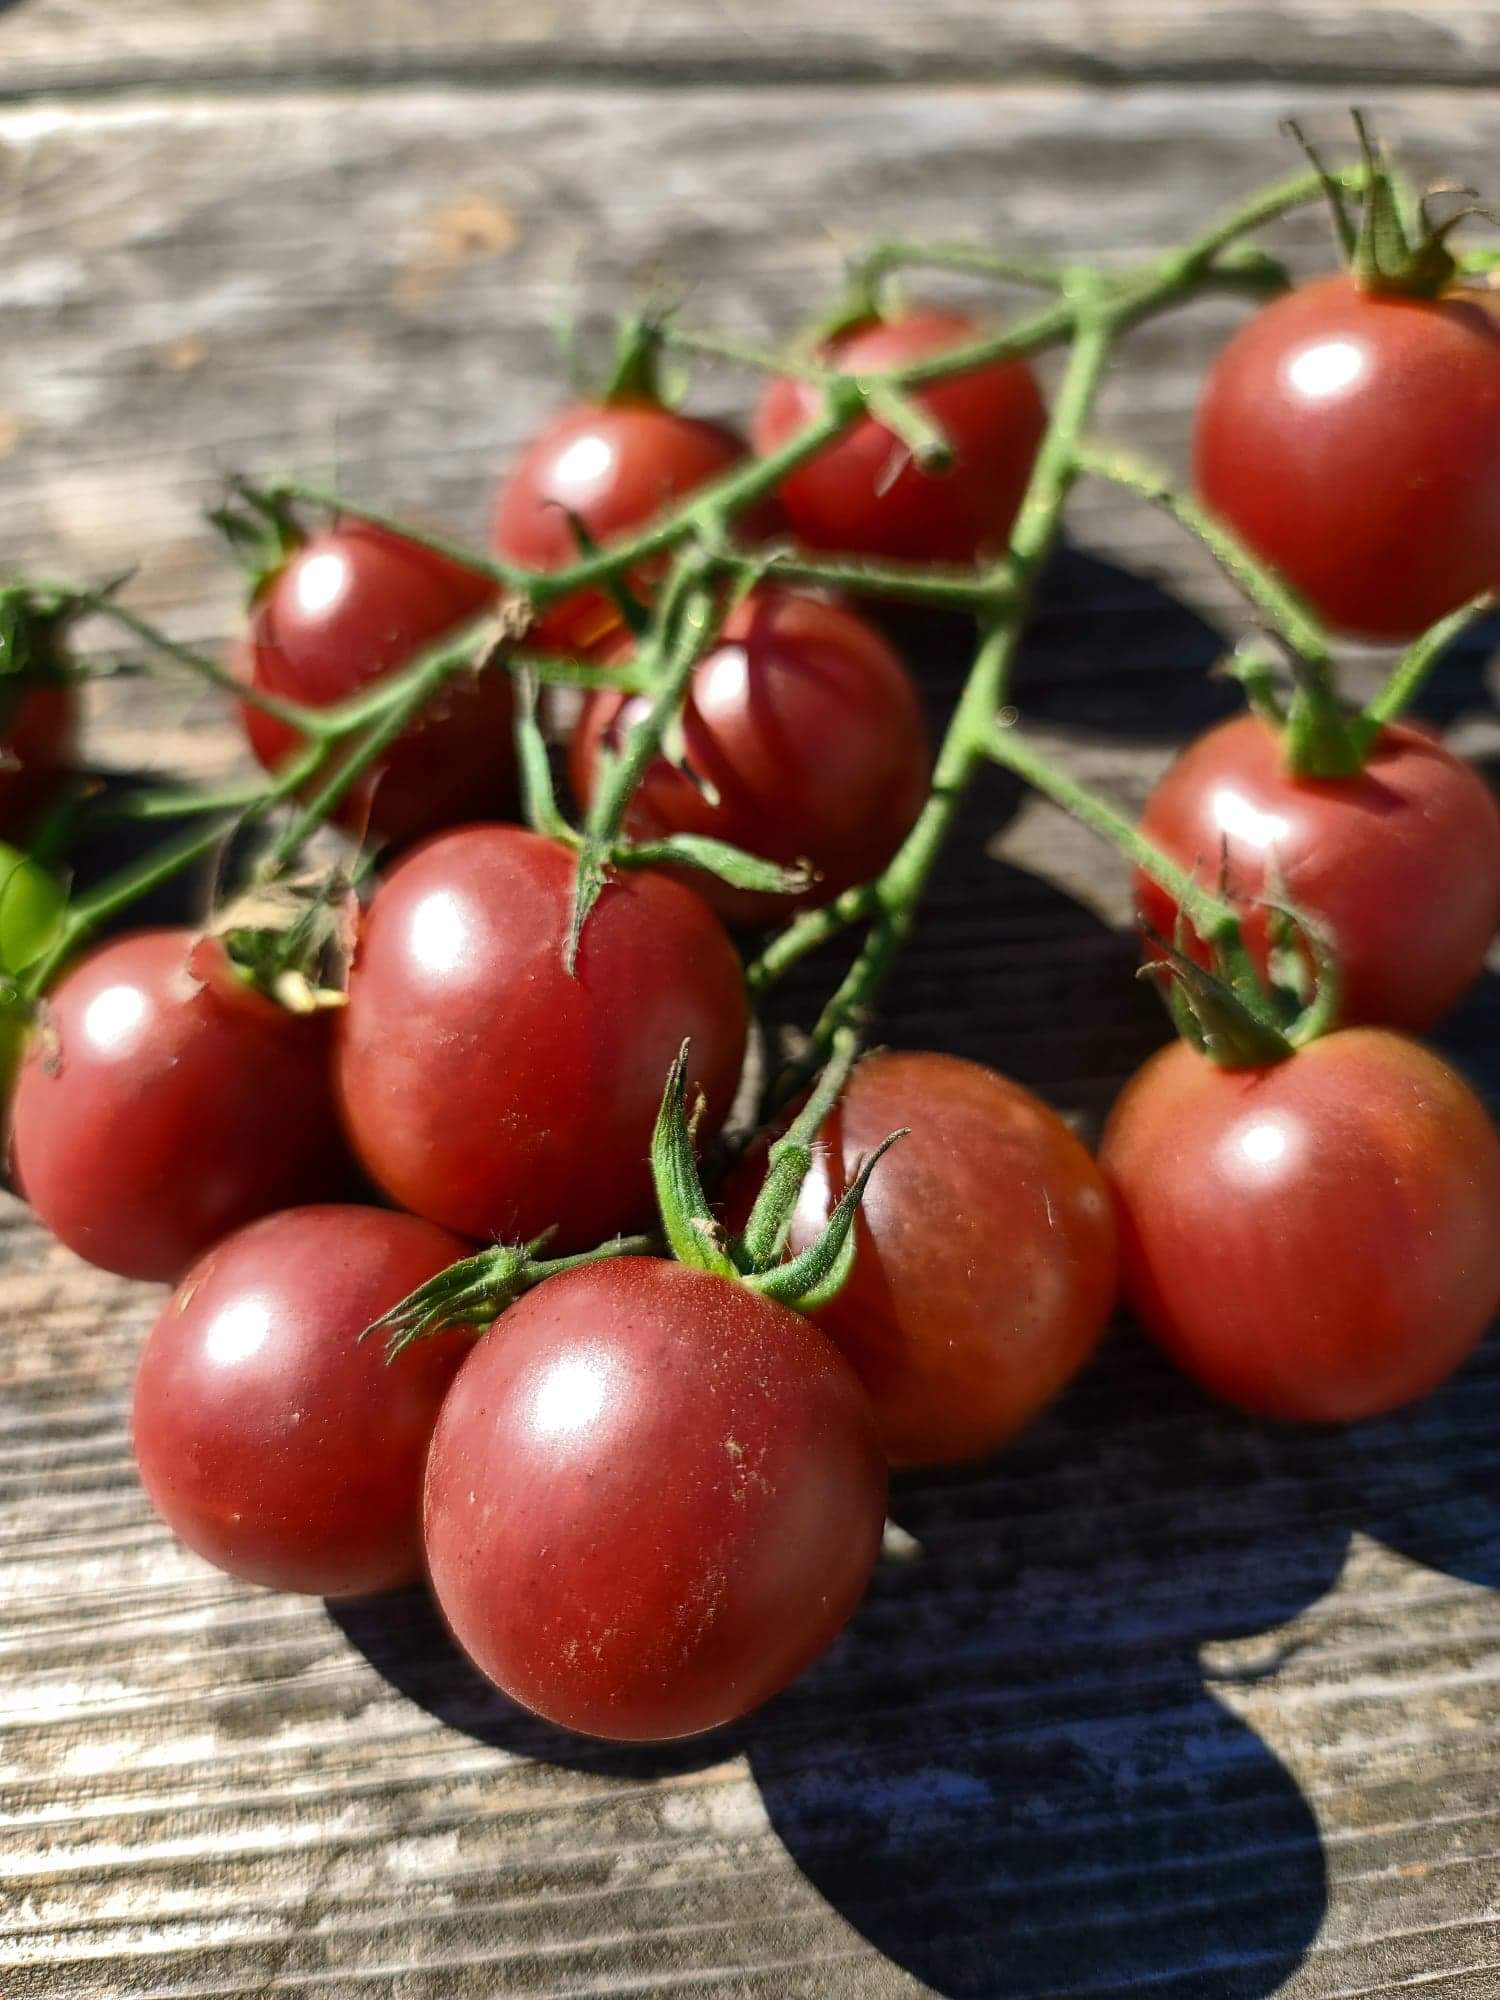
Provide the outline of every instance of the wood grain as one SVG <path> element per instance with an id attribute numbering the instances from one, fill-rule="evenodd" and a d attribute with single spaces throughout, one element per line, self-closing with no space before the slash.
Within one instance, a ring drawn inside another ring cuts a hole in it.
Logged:
<path id="1" fill-rule="evenodd" d="M 317 1993 L 371 2000 L 490 2000 L 490 1995 L 981 1996 L 1487 2000 L 1500 1991 L 1500 1493 L 1494 1475 L 1500 1348 L 1493 1339 L 1454 1385 L 1410 1415 L 1339 1436 L 1256 1427 L 1209 1408 L 1123 1329 L 1095 1370 L 1010 1452 L 973 1474 L 903 1480 L 894 1509 L 923 1554 L 884 1572 L 843 1643 L 803 1684 L 729 1739 L 652 1755 L 574 1745 L 510 1709 L 457 1660 L 419 1596 L 338 1608 L 240 1588 L 175 1547 L 136 1489 L 124 1421 L 132 1360 L 158 1295 L 86 1270 L 5 1200 L 0 1223 L 0 1992 L 19 2000 Z M 409 81 L 354 94 L 317 81 L 357 18 L 337 9 L 200 7 L 95 10 L 34 4 L 0 17 L 0 47 L 75 23 L 69 60 L 144 86 L 127 98 L 5 110 L 0 556 L 97 576 L 137 559 L 136 600 L 191 636 L 223 634 L 233 594 L 195 515 L 225 469 L 337 466 L 349 487 L 480 532 L 494 475 L 558 390 L 548 323 L 570 310 L 588 325 L 644 275 L 691 285 L 694 318 L 778 335 L 826 298 L 843 248 L 881 230 L 988 236 L 1080 256 L 1111 240 L 1158 247 L 1280 168 L 1274 120 L 1288 102 L 1331 117 L 1341 93 L 918 90 L 438 88 L 417 45 L 538 40 L 556 13 L 380 8 L 358 18 Z M 1162 1029 L 1131 973 L 1123 871 L 1085 835 L 996 776 L 973 803 L 889 1003 L 886 1034 L 996 1061 L 1089 1122 Z M 1231 703 L 1205 672 L 1237 620 L 1231 594 L 1153 515 L 1085 490 L 1022 669 L 1027 720 L 1082 776 L 1135 805 L 1179 738 Z M 1100 428 L 1179 460 L 1199 369 L 1236 310 L 1220 303 L 1135 339 L 1109 388 Z M 104 762 L 215 773 L 238 754 L 215 706 L 182 682 L 102 690 L 91 742 Z M 1401 91 L 1381 109 L 1426 162 L 1481 176 L 1494 154 L 1495 113 L 1480 95 Z M 1439 673 L 1429 711 L 1479 757 L 1500 760 L 1483 646 Z M 1492 974 L 1445 1028 L 1443 1044 L 1496 1092 L 1500 983 Z M 236 46 L 274 71 L 305 64 L 298 89 L 157 92 L 152 77 L 223 73 Z M 894 625 L 942 711 L 959 671 L 952 631 L 913 617 Z M 650 34 L 711 50 L 733 16 L 652 8 Z M 978 9 L 898 10 L 916 47 Z M 860 59 L 915 68 L 875 17 Z M 811 65 L 853 16 L 832 7 L 804 38 Z M 811 965 L 788 1000 L 804 1018 L 830 970 Z M 1188 51 L 1217 24 L 1208 12 L 1161 35 Z M 704 402 L 732 407 L 743 384 L 710 374 Z M 1300 258 L 1320 244 L 1312 220 L 1285 239 Z M 1402 34 L 1432 14 L 1390 9 Z"/>
<path id="2" fill-rule="evenodd" d="M 514 90 L 541 80 L 772 83 L 1121 81 L 1332 81 L 1342 86 L 1440 81 L 1465 88 L 1493 85 L 1500 73 L 1500 11 L 1488 0 L 1369 0 L 1355 8 L 1339 0 L 1058 0 L 827 0 L 815 10 L 788 0 L 611 0 L 461 0 L 437 9 L 418 0 L 268 0 L 252 10 L 237 0 L 136 0 L 126 9 L 92 0 L 24 0 L 0 29 L 0 92 L 109 89 L 188 80 L 241 85 L 288 77 L 362 83 L 380 79 Z"/>

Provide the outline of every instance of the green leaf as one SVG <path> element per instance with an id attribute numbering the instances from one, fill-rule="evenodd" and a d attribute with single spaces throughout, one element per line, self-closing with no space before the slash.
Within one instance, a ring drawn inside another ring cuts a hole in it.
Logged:
<path id="1" fill-rule="evenodd" d="M 835 1033 L 831 1056 L 809 1098 L 782 1136 L 769 1147 L 766 1175 L 741 1237 L 730 1248 L 738 1267 L 754 1274 L 775 1266 L 781 1256 L 799 1196 L 812 1163 L 814 1145 L 824 1122 L 838 1100 L 858 1059 L 859 1039 L 852 1028 L 842 1028 Z"/>
<path id="2" fill-rule="evenodd" d="M 905 1127 L 889 1135 L 862 1166 L 857 1177 L 833 1211 L 821 1235 L 807 1250 L 788 1262 L 741 1280 L 767 1297 L 802 1311 L 813 1311 L 836 1296 L 852 1271 L 856 1248 L 854 1224 L 870 1178 L 885 1153 L 908 1132 Z"/>
<path id="3" fill-rule="evenodd" d="M 585 835 L 578 847 L 573 901 L 568 932 L 564 945 L 563 964 L 569 976 L 575 976 L 583 931 L 605 885 L 607 853 L 593 836 Z"/>
<path id="4" fill-rule="evenodd" d="M 804 892 L 815 878 L 806 863 L 788 868 L 707 836 L 679 834 L 656 841 L 617 848 L 613 857 L 618 864 L 626 867 L 689 866 L 708 873 L 734 887 L 753 892 L 792 896 Z"/>
<path id="5" fill-rule="evenodd" d="M 623 622 L 632 635 L 639 639 L 650 626 L 650 614 L 647 608 L 630 589 L 622 576 L 612 573 L 597 580 L 598 587 L 604 590 L 619 611 Z M 564 506 L 562 510 L 568 521 L 581 555 L 591 558 L 602 553 L 600 545 L 578 513 Z"/>
<path id="6" fill-rule="evenodd" d="M 684 1041 L 670 1069 L 653 1133 L 650 1154 L 655 1191 L 667 1244 L 678 1261 L 695 1268 L 734 1279 L 738 1276 L 735 1266 L 721 1246 L 721 1233 L 702 1188 L 686 1107 L 686 1073 L 690 1044 Z"/>
<path id="7" fill-rule="evenodd" d="M 515 676 L 517 698 L 515 736 L 523 811 L 527 824 L 536 832 L 572 842 L 577 837 L 557 806 L 548 749 L 537 719 L 538 689 L 534 674 L 523 672 Z"/>

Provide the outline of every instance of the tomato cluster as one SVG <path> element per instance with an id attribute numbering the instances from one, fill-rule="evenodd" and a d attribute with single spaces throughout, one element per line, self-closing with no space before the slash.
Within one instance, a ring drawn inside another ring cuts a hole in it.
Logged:
<path id="1" fill-rule="evenodd" d="M 144 1347 L 133 1404 L 136 1458 L 155 1507 L 190 1548 L 251 1582 L 336 1596 L 429 1578 L 460 1645 L 510 1695 L 563 1726 L 611 1738 L 667 1738 L 721 1725 L 771 1696 L 833 1640 L 857 1604 L 879 1550 L 888 1466 L 971 1460 L 1004 1446 L 1088 1361 L 1122 1291 L 1149 1332 L 1212 1392 L 1267 1416 L 1346 1423 L 1421 1395 L 1463 1360 L 1500 1300 L 1500 1142 L 1467 1086 L 1401 1031 L 1429 1026 L 1474 980 L 1500 918 L 1500 810 L 1478 775 L 1420 729 L 1385 726 L 1352 776 L 1294 775 L 1269 724 L 1247 716 L 1204 737 L 1164 777 L 1142 821 L 1161 854 L 1226 898 L 1262 980 L 1286 980 L 1282 906 L 1295 915 L 1306 978 L 1338 965 L 1338 1027 L 1276 1059 L 1222 1066 L 1184 1042 L 1153 1059 L 1119 1098 L 1097 1160 L 1048 1106 L 996 1072 L 939 1052 L 883 1051 L 861 1062 L 809 1141 L 811 1163 L 763 1265 L 744 1250 L 800 1106 L 740 1151 L 705 1260 L 583 1254 L 653 1220 L 652 1149 L 664 1079 L 686 1041 L 698 1150 L 714 1148 L 744 1069 L 751 1014 L 734 928 L 768 925 L 880 876 L 924 812 L 932 764 L 916 681 L 880 629 L 848 598 L 763 577 L 724 604 L 673 731 L 633 792 L 621 837 L 639 844 L 702 836 L 797 872 L 798 888 L 751 889 L 688 866 L 612 867 L 578 931 L 575 848 L 517 823 L 511 679 L 497 668 L 450 680 L 348 792 L 341 817 L 387 856 L 354 938 L 341 1006 L 292 1012 L 222 938 L 169 929 L 122 935 L 67 968 L 40 1009 L 10 1108 L 11 1161 L 25 1199 L 68 1248 L 113 1272 L 177 1285 Z M 1500 564 L 1500 340 L 1471 303 L 1371 300 L 1339 278 L 1265 310 L 1219 361 L 1201 407 L 1197 463 L 1204 499 L 1341 627 L 1405 634 L 1496 580 Z M 976 564 L 1004 552 L 1047 420 L 1030 366 L 1006 358 L 915 391 L 954 459 L 940 476 L 866 413 L 734 523 L 743 550 L 789 534 L 802 549 L 876 561 Z M 250 749 L 277 772 L 322 711 L 376 687 L 495 604 L 490 576 L 385 528 L 342 519 L 305 538 L 259 579 L 233 659 Z M 494 512 L 498 556 L 546 576 L 639 535 L 668 508 L 754 463 L 736 432 L 672 410 L 639 387 L 559 415 L 524 453 Z M 528 643 L 602 675 L 578 710 L 566 756 L 576 805 L 586 811 L 648 700 L 616 684 L 664 569 L 652 544 L 620 550 L 624 578 L 542 590 Z M 543 1240 L 567 1266 L 504 1306 L 491 1330 L 451 1325 L 386 1356 L 361 1335 L 479 1246 Z M 961 315 L 920 309 L 843 328 L 819 363 L 863 376 L 939 356 L 978 338 Z M 71 696 L 38 686 L 11 715 L 0 825 L 64 757 Z M 0 849 L 0 975 L 12 982 L 46 947 L 58 917 L 47 875 Z M 797 1310 L 775 1288 L 813 1253 L 878 1144 L 906 1132 L 865 1193 L 846 1281 Z M 1138 888 L 1146 941 L 1188 980 L 1223 968 L 1152 874 Z M 815 378 L 774 381 L 753 425 L 757 452 L 783 451 L 823 407 Z"/>

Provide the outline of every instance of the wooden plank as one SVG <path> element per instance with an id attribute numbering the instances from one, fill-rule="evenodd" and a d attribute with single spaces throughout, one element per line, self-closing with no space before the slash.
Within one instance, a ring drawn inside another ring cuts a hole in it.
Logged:
<path id="1" fill-rule="evenodd" d="M 573 1744 L 511 1710 L 460 1663 L 417 1596 L 340 1609 L 240 1588 L 176 1548 L 136 1490 L 124 1421 L 133 1356 L 158 1296 L 79 1265 L 0 1204 L 0 1991 L 22 2000 L 306 1993 L 411 2000 L 570 1993 L 883 2000 L 922 1994 L 1320 2000 L 1420 1991 L 1439 2000 L 1487 2000 L 1496 1989 L 1500 1770 L 1500 1497 L 1492 1474 L 1500 1347 L 1493 1338 L 1456 1383 L 1410 1415 L 1339 1436 L 1256 1427 L 1211 1409 L 1124 1331 L 1057 1411 L 976 1474 L 902 1479 L 895 1509 L 924 1554 L 883 1574 L 847 1637 L 808 1680 L 728 1739 L 650 1755 Z M 137 600 L 198 637 L 225 630 L 232 594 L 195 520 L 220 471 L 338 460 L 350 486 L 479 531 L 493 474 L 557 389 L 547 323 L 566 307 L 595 317 L 644 272 L 692 281 L 696 319 L 779 334 L 825 297 L 843 248 L 879 230 L 998 233 L 1072 257 L 1111 239 L 1158 247 L 1275 170 L 1278 93 L 829 93 L 767 90 L 290 93 L 15 108 L 0 118 L 10 219 L 0 282 L 10 355 L 0 553 L 94 575 L 140 559 Z M 1088 1121 L 1162 1030 L 1131 977 L 1124 872 L 1089 837 L 996 777 L 972 806 L 890 998 L 885 1033 L 997 1062 Z M 1152 515 L 1086 492 L 1023 667 L 1029 721 L 1080 775 L 1135 804 L 1179 737 L 1230 702 L 1203 674 L 1235 616 L 1228 592 Z M 1223 305 L 1189 312 L 1134 342 L 1111 385 L 1100 427 L 1177 459 L 1202 362 L 1234 315 Z M 92 745 L 105 761 L 221 771 L 238 752 L 215 707 L 183 684 L 130 683 L 98 694 Z M 1391 129 L 1465 177 L 1483 170 L 1494 127 L 1481 101 L 1405 92 L 1389 105 Z M 1439 675 L 1431 709 L 1479 756 L 1500 756 L 1477 648 Z M 1496 1090 L 1500 981 L 1492 975 L 1444 1029 L 1444 1045 Z M 942 710 L 959 670 L 951 631 L 913 618 L 895 626 Z M 805 1018 L 827 967 L 808 966 L 787 1002 Z M 704 379 L 710 403 L 741 394 L 729 375 Z M 1313 221 L 1287 239 L 1301 258 L 1319 243 Z"/>
<path id="2" fill-rule="evenodd" d="M 138 0 L 126 10 L 89 0 L 31 0 L 0 28 L 0 91 L 89 90 L 188 80 L 233 86 L 296 78 L 362 82 L 400 78 L 509 89 L 546 80 L 769 83 L 914 81 L 975 83 L 987 81 L 1192 82 L 1263 77 L 1349 86 L 1440 81 L 1471 89 L 1500 77 L 1500 13 L 1491 0 L 1271 0 L 1195 0 L 1007 0 L 1004 6 L 977 0 L 828 0 L 813 10 L 789 0 L 651 0 L 649 5 L 606 0 L 460 0 L 438 9 L 416 0 L 384 0 L 376 7 L 338 0 Z"/>

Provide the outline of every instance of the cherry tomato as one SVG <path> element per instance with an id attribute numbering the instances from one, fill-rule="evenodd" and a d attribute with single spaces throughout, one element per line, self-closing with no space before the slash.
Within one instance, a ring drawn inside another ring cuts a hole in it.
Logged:
<path id="1" fill-rule="evenodd" d="M 1296 289 L 1259 311 L 1219 355 L 1199 401 L 1195 440 L 1196 481 L 1204 502 L 1339 630 L 1383 640 L 1407 639 L 1476 593 L 1500 583 L 1500 328 L 1480 304 L 1456 292 L 1432 301 L 1366 292 L 1342 273 Z"/>
<path id="2" fill-rule="evenodd" d="M 699 488 L 725 475 L 748 454 L 743 440 L 726 426 L 692 417 L 649 400 L 635 399 L 570 407 L 554 417 L 527 448 L 497 496 L 492 541 L 498 556 L 529 569 L 552 571 L 569 566 L 585 555 L 569 516 L 576 517 L 594 543 L 603 548 L 639 530 Z M 604 590 L 586 589 L 549 607 L 533 629 L 533 640 L 545 648 L 589 656 L 619 636 L 623 625 L 617 605 Z M 630 587 L 641 596 L 661 567 L 656 563 L 631 572 Z M 749 514 L 741 533 L 765 532 L 772 519 L 764 507 Z"/>
<path id="3" fill-rule="evenodd" d="M 826 1122 L 793 1219 L 788 1252 L 807 1249 L 866 1158 L 890 1131 L 909 1128 L 870 1183 L 856 1227 L 857 1252 L 852 1274 L 834 1300 L 811 1315 L 852 1363 L 871 1398 L 888 1455 L 896 1463 L 939 1463 L 977 1457 L 1005 1443 L 1073 1376 L 1097 1345 L 1115 1301 L 1115 1224 L 1108 1186 L 1084 1147 L 1050 1108 L 1021 1087 L 981 1065 L 937 1053 L 881 1052 L 862 1061 Z M 729 1185 L 727 1219 L 736 1230 L 748 1219 L 764 1170 L 764 1155 L 751 1154 Z"/>
<path id="4" fill-rule="evenodd" d="M 333 1597 L 387 1590 L 422 1576 L 421 1491 L 426 1458 L 440 1404 L 473 1342 L 466 1332 L 416 1341 L 388 1368 L 379 1338 L 360 1342 L 363 1329 L 469 1249 L 461 1240 L 416 1218 L 355 1205 L 297 1208 L 256 1221 L 226 1239 L 195 1265 L 155 1324 L 142 1353 L 134 1394 L 133 1435 L 140 1475 L 157 1512 L 187 1546 L 232 1575 L 275 1588 Z"/>
<path id="5" fill-rule="evenodd" d="M 575 878 L 574 858 L 563 845 L 518 828 L 477 826 L 427 842 L 390 873 L 366 915 L 338 1028 L 338 1085 L 347 1128 L 367 1172 L 401 1205 L 471 1236 L 523 1241 L 556 1224 L 556 1248 L 588 1247 L 652 1214 L 649 1143 L 666 1074 L 684 1036 L 693 1039 L 689 1088 L 705 1091 L 704 1137 L 718 1129 L 732 1100 L 746 1039 L 747 1007 L 739 961 L 717 918 L 686 888 L 648 872 L 622 874 L 606 886 L 583 931 L 575 977 L 562 964 Z"/>
<path id="6" fill-rule="evenodd" d="M 715 648 L 696 669 L 682 725 L 689 774 L 662 757 L 649 768 L 631 808 L 626 831 L 642 841 L 678 833 L 704 834 L 781 863 L 811 862 L 817 878 L 809 893 L 797 899 L 737 890 L 696 869 L 684 878 L 729 920 L 769 924 L 793 907 L 813 906 L 878 873 L 908 834 L 927 796 L 929 762 L 925 727 L 915 687 L 896 655 L 872 627 L 841 606 L 807 594 L 761 588 L 734 609 Z M 600 743 L 615 747 L 646 704 L 644 699 L 605 689 L 589 698 L 571 741 L 570 772 L 579 799 L 591 798 Z"/>
<path id="7" fill-rule="evenodd" d="M 294 1017 L 239 981 L 218 944 L 179 930 L 137 932 L 106 944 L 69 972 L 48 998 L 16 1084 L 12 1132 L 13 1161 L 25 1197 L 52 1232 L 86 1261 L 129 1277 L 174 1281 L 190 1262 L 231 1229 L 270 1210 L 341 1190 L 349 1174 L 330 1091 L 327 1016 Z"/>
<path id="8" fill-rule="evenodd" d="M 778 493 L 797 537 L 811 547 L 885 558 L 965 564 L 1003 550 L 1020 506 L 1047 417 L 1035 376 L 1024 360 L 996 362 L 926 388 L 915 399 L 943 430 L 956 456 L 951 470 L 942 475 L 922 473 L 911 460 L 908 447 L 883 426 L 865 419 L 783 481 Z M 830 343 L 826 358 L 845 372 L 891 371 L 981 338 L 973 321 L 956 312 L 926 307 L 856 328 Z M 816 384 L 784 376 L 769 385 L 754 424 L 755 443 L 762 455 L 778 450 L 822 412 L 822 392 Z"/>
<path id="9" fill-rule="evenodd" d="M 54 797 L 63 774 L 76 754 L 77 704 L 75 689 L 64 683 L 33 682 L 21 691 L 0 733 L 0 837 L 23 840 L 32 822 Z"/>
<path id="10" fill-rule="evenodd" d="M 331 706 L 410 663 L 417 655 L 480 614 L 495 590 L 489 580 L 371 524 L 351 520 L 312 538 L 285 563 L 257 598 L 235 664 L 239 676 L 261 691 L 314 707 Z M 492 671 L 476 677 L 455 676 L 389 751 L 373 776 L 357 784 L 340 815 L 345 824 L 398 844 L 460 821 L 503 815 L 514 805 L 513 703 L 508 676 Z M 303 743 L 295 731 L 260 709 L 242 705 L 243 720 L 253 751 L 267 770 L 278 769 Z"/>
<path id="11" fill-rule="evenodd" d="M 1380 733 L 1366 768 L 1356 776 L 1331 780 L 1301 780 L 1286 773 L 1276 732 L 1248 714 L 1219 726 L 1191 745 L 1160 781 L 1142 816 L 1142 832 L 1209 887 L 1219 886 L 1243 910 L 1246 941 L 1264 974 L 1270 946 L 1265 896 L 1289 903 L 1322 926 L 1334 951 L 1340 979 L 1340 1014 L 1343 1021 L 1423 1029 L 1442 1015 L 1477 977 L 1500 918 L 1500 808 L 1479 774 L 1422 730 L 1393 724 Z M 1163 937 L 1173 937 L 1177 906 L 1165 892 L 1139 875 L 1136 894 L 1143 919 Z"/>
<path id="12" fill-rule="evenodd" d="M 1348 1029 L 1314 1042 L 1283 1062 L 1257 1069 L 1221 1069 L 1181 1042 L 1157 1054 L 1134 1077 L 1115 1106 L 1104 1134 L 1100 1160 L 1120 1199 L 1124 1293 L 1145 1327 L 1188 1373 L 1216 1394 L 1255 1413 L 1303 1421 L 1349 1423 L 1410 1403 L 1446 1378 L 1480 1339 L 1500 1299 L 1500 1143 L 1479 1102 L 1459 1077 L 1422 1046 L 1380 1029 Z"/>
<path id="13" fill-rule="evenodd" d="M 746 1714 L 790 1681 L 833 1641 L 859 1601 L 880 1545 L 887 1484 L 868 1404 L 848 1366 L 802 1317 L 732 1281 L 664 1261 L 636 1258 L 584 1267 L 544 1283 L 509 1309 L 465 1364 L 437 1422 L 426 1481 L 425 1534 L 432 1585 L 460 1646 L 508 1695 L 556 1723 L 593 1736 L 640 1741 L 692 1735 Z"/>

